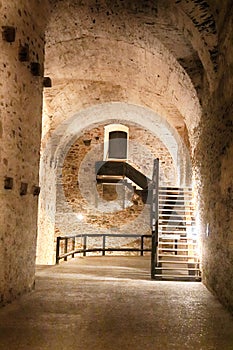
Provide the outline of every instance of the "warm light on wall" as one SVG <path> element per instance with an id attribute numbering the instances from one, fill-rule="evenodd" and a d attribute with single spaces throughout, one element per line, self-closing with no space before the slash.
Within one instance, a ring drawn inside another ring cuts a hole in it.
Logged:
<path id="1" fill-rule="evenodd" d="M 77 215 L 77 219 L 80 221 L 82 221 L 84 218 L 83 214 L 79 213 Z"/>

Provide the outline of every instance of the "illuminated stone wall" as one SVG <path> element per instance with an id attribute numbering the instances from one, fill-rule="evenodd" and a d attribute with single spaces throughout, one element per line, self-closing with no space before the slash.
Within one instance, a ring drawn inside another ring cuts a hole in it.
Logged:
<path id="1" fill-rule="evenodd" d="M 95 170 L 95 165 L 96 161 L 103 160 L 104 138 L 104 124 L 86 131 L 76 140 L 70 148 L 61 167 L 61 172 L 58 170 L 57 185 L 56 228 L 57 234 L 92 233 L 121 233 L 119 232 L 127 233 L 150 234 L 150 222 L 149 217 L 150 209 L 148 205 L 144 205 L 140 197 L 141 196 L 133 197 L 133 191 L 123 185 L 109 186 L 96 185 Z M 153 170 L 153 162 L 156 157 L 160 158 L 161 165 L 160 178 L 160 184 L 165 186 L 176 183 L 176 170 L 174 166 L 172 158 L 167 149 L 160 140 L 147 130 L 139 126 L 126 124 L 129 128 L 128 162 L 138 170 L 151 179 Z M 80 213 L 83 215 L 84 219 L 81 223 L 78 217 Z M 86 146 L 83 140 L 90 140 L 90 145 Z"/>
<path id="2" fill-rule="evenodd" d="M 160 157 L 164 157 L 164 174 L 172 170 L 168 178 L 164 175 L 162 181 L 170 182 L 178 163 L 187 158 L 182 152 L 186 148 L 195 169 L 199 225 L 203 243 L 203 279 L 207 286 L 214 291 L 220 300 L 232 310 L 233 270 L 232 198 L 233 194 L 232 95 L 233 65 L 232 40 L 233 30 L 232 1 L 187 1 L 183 0 L 124 2 L 50 0 L 51 16 L 47 1 L 14 1 L 0 0 L 0 17 L 2 26 L 13 26 L 16 30 L 15 40 L 8 43 L 2 35 L 0 42 L 1 106 L 0 139 L 1 213 L 0 277 L 1 305 L 13 299 L 19 294 L 33 287 L 37 211 L 37 196 L 33 195 L 33 186 L 38 186 L 39 148 L 40 141 L 44 55 L 44 30 L 46 30 L 46 47 L 45 72 L 52 78 L 53 87 L 44 93 L 44 110 L 42 140 L 40 227 L 38 246 L 38 262 L 52 263 L 51 249 L 54 253 L 55 225 L 56 220 L 56 232 L 63 232 L 63 223 L 59 221 L 59 213 L 67 210 L 66 217 L 74 216 L 84 207 L 87 222 L 76 222 L 77 226 L 70 228 L 70 232 L 94 227 L 97 222 L 97 208 L 88 209 L 89 202 L 93 201 L 90 191 L 76 182 L 89 175 L 97 156 L 101 155 L 101 143 L 96 140 L 91 143 L 90 149 L 78 147 L 82 135 L 73 133 L 72 129 L 75 123 L 80 126 L 79 130 L 85 130 L 94 123 L 103 123 L 105 119 L 92 120 L 88 114 L 82 119 L 79 114 L 86 109 L 106 105 L 105 113 L 108 117 L 109 104 L 116 103 L 126 104 L 151 111 L 154 117 L 137 114 L 137 119 L 144 119 L 141 128 L 151 125 L 158 128 L 163 124 L 163 135 L 167 149 L 177 155 L 176 164 L 170 165 L 164 149 L 151 136 L 142 144 L 153 153 L 152 143 L 161 148 Z M 148 210 L 140 201 L 119 212 L 123 224 L 120 229 L 128 229 L 129 216 L 136 232 L 140 225 L 146 233 L 148 225 Z M 149 175 L 151 160 L 144 154 L 138 158 L 139 151 L 136 146 L 132 151 L 133 162 Z M 112 219 L 104 219 L 95 227 L 113 230 Z M 74 165 L 73 157 L 77 157 L 86 160 L 79 165 Z M 42 71 L 37 75 L 38 62 Z M 81 196 L 77 203 L 74 193 Z M 141 130 L 135 131 L 135 135 L 141 136 Z M 73 147 L 65 147 L 62 155 L 62 145 L 69 145 Z M 156 118 L 154 125 L 150 118 Z M 107 200 L 112 206 L 114 201 Z M 4 183 L 9 177 L 9 184 Z M 44 19 L 48 19 L 47 27 Z"/>
<path id="3" fill-rule="evenodd" d="M 233 310 L 233 224 L 233 107 L 232 103 L 233 99 L 233 93 L 232 89 L 233 79 L 233 50 L 232 46 L 233 24 L 233 17 L 229 15 L 232 5 L 230 2 L 228 8 L 226 3 L 226 7 L 218 18 L 219 36 L 219 49 L 218 66 L 216 84 L 216 88 L 213 95 L 206 98 L 204 108 L 202 122 L 200 125 L 200 141 L 195 153 L 195 163 L 198 168 L 197 173 L 198 196 L 199 198 L 199 214 L 201 218 L 201 230 L 203 246 L 203 275 L 205 283 L 229 309 Z M 208 90 L 205 95 L 208 96 Z"/>
<path id="4" fill-rule="evenodd" d="M 37 206 L 38 194 L 35 187 L 39 185 L 39 165 L 41 130 L 44 49 L 44 40 L 45 12 L 38 6 L 37 1 L 0 1 L 0 14 L 1 32 L 9 30 L 4 27 L 14 27 L 16 36 L 10 38 L 5 34 L 1 33 L 0 42 L 0 73 L 1 77 L 0 84 L 1 107 L 0 116 L 0 200 L 1 206 L 0 225 L 0 305 L 12 300 L 22 293 L 31 289 L 34 285 L 35 253 L 37 230 Z"/>

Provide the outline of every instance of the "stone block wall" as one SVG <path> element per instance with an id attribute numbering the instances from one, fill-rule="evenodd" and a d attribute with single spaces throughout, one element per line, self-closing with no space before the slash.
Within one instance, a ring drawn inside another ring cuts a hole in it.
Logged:
<path id="1" fill-rule="evenodd" d="M 0 224 L 0 305 L 3 305 L 25 291 L 31 289 L 34 284 L 35 254 L 37 223 L 37 199 L 38 173 L 41 127 L 42 94 L 43 82 L 44 38 L 45 15 L 38 6 L 38 1 L 5 1 L 0 1 L 0 21 L 1 25 L 0 48 L 0 73 L 1 77 L 0 84 L 1 107 L 0 132 L 0 203 L 1 207 Z M 14 27 L 15 34 L 11 38 L 1 32 L 13 30 L 5 27 Z"/>

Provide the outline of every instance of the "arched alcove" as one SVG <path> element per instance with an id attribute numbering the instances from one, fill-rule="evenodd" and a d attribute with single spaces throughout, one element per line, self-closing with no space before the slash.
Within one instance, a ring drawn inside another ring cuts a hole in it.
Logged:
<path id="1" fill-rule="evenodd" d="M 144 107 L 121 103 L 110 103 L 97 105 L 75 114 L 68 122 L 66 121 L 55 131 L 44 149 L 42 154 L 41 171 L 41 182 L 40 213 L 40 230 L 44 234 L 38 237 L 42 242 L 46 241 L 46 244 L 42 243 L 38 245 L 38 249 L 50 251 L 50 258 L 54 259 L 54 249 L 51 254 L 51 249 L 54 243 L 54 230 L 56 211 L 56 195 L 57 191 L 56 187 L 57 179 L 61 179 L 62 175 L 61 171 L 68 151 L 75 140 L 83 131 L 92 125 L 98 125 L 109 120 L 110 124 L 123 124 L 127 122 L 136 123 L 144 127 L 157 137 L 167 148 L 173 160 L 177 175 L 174 185 L 190 185 L 192 180 L 191 173 L 191 166 L 190 157 L 185 145 L 178 133 L 170 127 L 166 120 L 149 109 Z M 47 253 L 42 253 L 43 260 Z M 118 119 L 114 119 L 117 114 Z M 45 236 L 44 232 L 49 236 Z"/>

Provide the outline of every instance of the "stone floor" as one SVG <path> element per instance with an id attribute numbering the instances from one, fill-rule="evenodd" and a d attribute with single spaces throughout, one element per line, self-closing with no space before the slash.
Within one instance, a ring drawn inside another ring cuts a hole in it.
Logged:
<path id="1" fill-rule="evenodd" d="M 20 349 L 64 350 L 69 349 L 80 350 L 136 350 L 140 349 L 158 350 L 189 349 L 202 350 L 206 349 L 233 350 L 233 318 L 206 289 L 201 283 L 189 282 L 159 282 L 151 281 L 149 275 L 149 259 L 137 257 L 126 258 L 110 257 L 88 257 L 75 259 L 57 266 L 38 269 L 35 291 L 0 310 L 0 348 L 5 350 Z"/>

